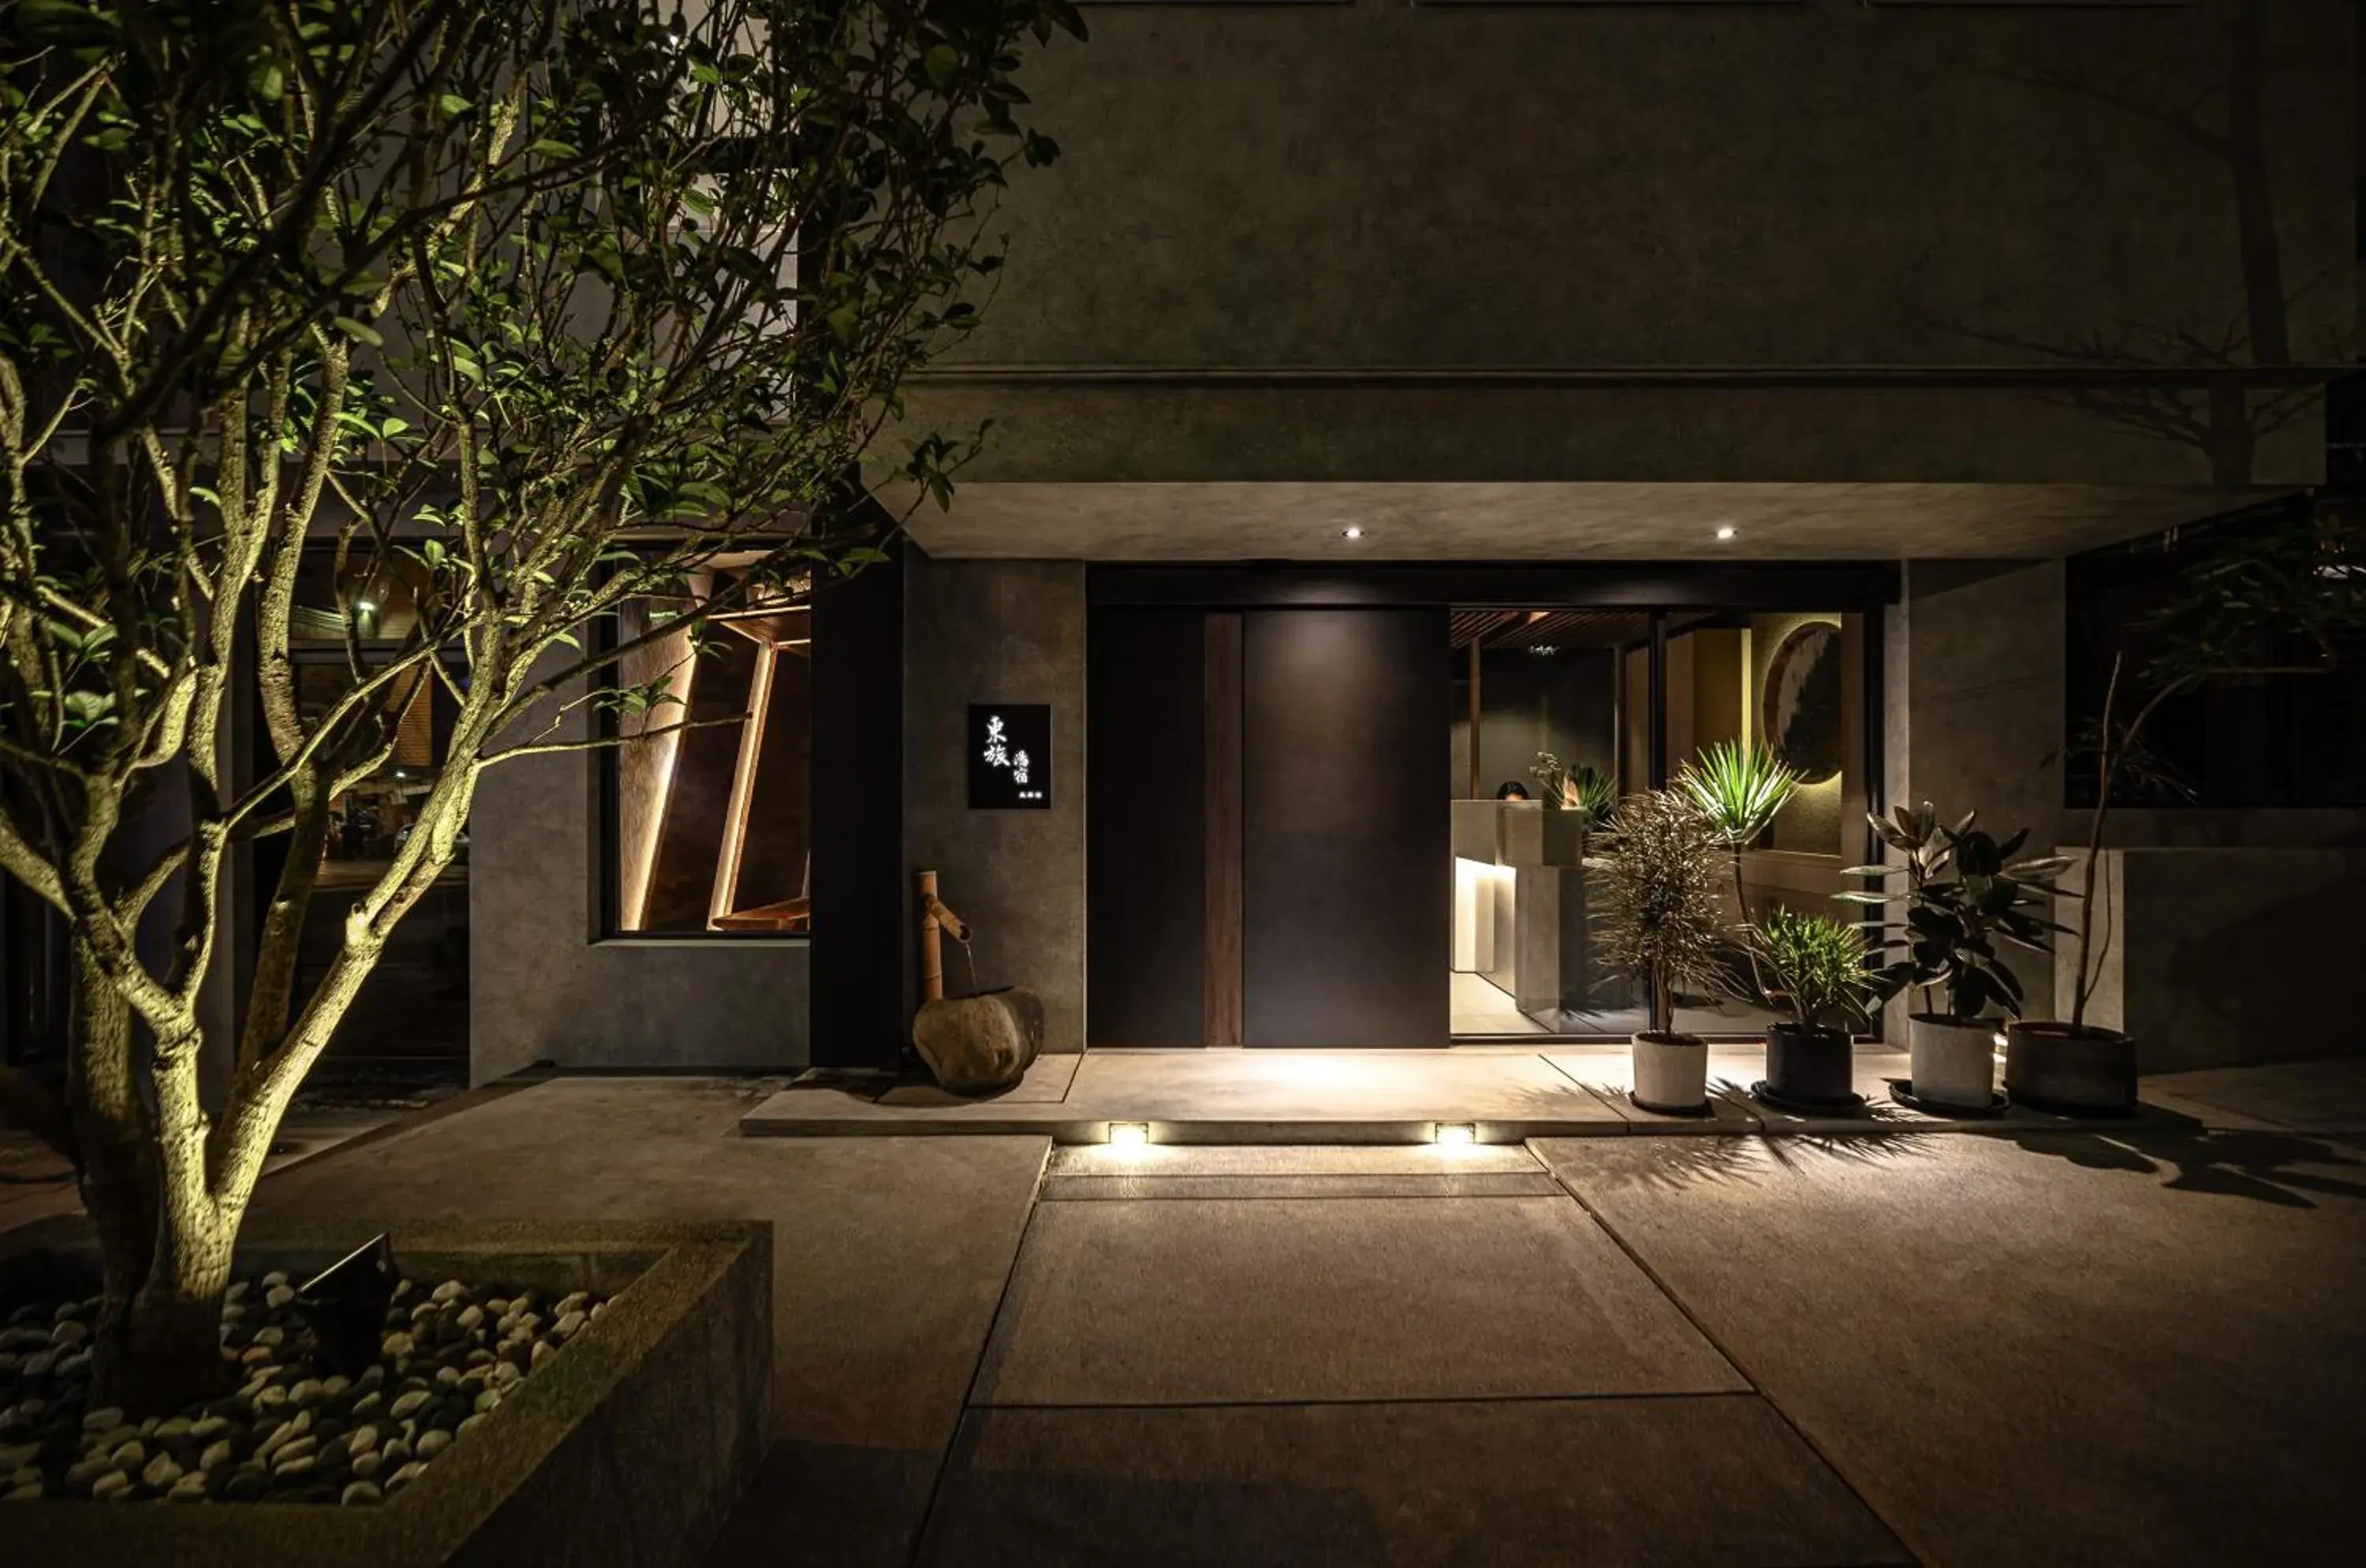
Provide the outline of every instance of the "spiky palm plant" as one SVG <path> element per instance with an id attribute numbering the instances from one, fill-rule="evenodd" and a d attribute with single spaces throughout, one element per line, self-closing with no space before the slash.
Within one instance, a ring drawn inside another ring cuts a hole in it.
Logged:
<path id="1" fill-rule="evenodd" d="M 1595 877 L 1597 931 L 1608 960 L 1643 982 L 1649 994 L 1651 1032 L 1664 1034 L 1672 1031 L 1673 998 L 1678 987 L 1718 990 L 1725 981 L 1718 961 L 1723 926 L 1717 890 L 1719 841 L 1717 828 L 1688 797 L 1671 790 L 1631 795 L 1619 804 Z"/>
<path id="2" fill-rule="evenodd" d="M 1741 852 L 1763 835 L 1798 787 L 1799 773 L 1764 747 L 1721 740 L 1682 766 L 1674 784 L 1711 823 L 1729 860 L 1738 920 L 1746 931 L 1752 920 L 1745 890 Z M 1744 941 L 1752 986 L 1763 998 L 1765 989 L 1755 944 Z"/>

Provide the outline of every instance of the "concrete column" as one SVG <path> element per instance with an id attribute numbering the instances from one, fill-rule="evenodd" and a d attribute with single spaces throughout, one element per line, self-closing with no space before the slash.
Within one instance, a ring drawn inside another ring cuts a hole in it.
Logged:
<path id="1" fill-rule="evenodd" d="M 1904 562 L 1902 601 L 1886 614 L 1884 672 L 1884 792 L 1891 805 L 1932 802 L 1947 820 L 1977 809 L 1979 826 L 2002 838 L 2028 827 L 2027 855 L 2052 853 L 2063 809 L 2060 756 L 2064 734 L 2065 581 L 2063 562 L 1920 561 Z M 2052 960 L 2021 953 L 2012 958 L 2033 1017 L 2049 1014 L 2054 992 Z M 1905 1004 L 1900 1002 L 1888 1019 L 1891 1042 L 1903 1043 Z"/>

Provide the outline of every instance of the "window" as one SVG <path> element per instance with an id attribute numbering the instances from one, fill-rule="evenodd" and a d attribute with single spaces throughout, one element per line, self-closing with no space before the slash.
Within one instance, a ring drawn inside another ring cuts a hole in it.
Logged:
<path id="1" fill-rule="evenodd" d="M 700 575 L 683 600 L 629 603 L 619 615 L 614 635 L 628 650 L 614 675 L 623 687 L 659 685 L 667 700 L 611 721 L 625 743 L 606 751 L 610 931 L 624 934 L 802 934 L 811 929 L 811 609 L 805 603 L 780 600 L 718 613 L 708 620 L 704 647 L 695 647 L 687 614 L 732 586 L 728 565 Z"/>

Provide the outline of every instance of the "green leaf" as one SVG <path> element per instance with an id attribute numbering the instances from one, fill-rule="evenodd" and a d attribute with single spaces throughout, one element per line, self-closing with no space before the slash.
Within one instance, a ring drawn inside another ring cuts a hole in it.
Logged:
<path id="1" fill-rule="evenodd" d="M 340 315 L 332 318 L 333 324 L 349 337 L 373 347 L 383 347 L 383 336 L 374 328 L 354 318 Z"/>

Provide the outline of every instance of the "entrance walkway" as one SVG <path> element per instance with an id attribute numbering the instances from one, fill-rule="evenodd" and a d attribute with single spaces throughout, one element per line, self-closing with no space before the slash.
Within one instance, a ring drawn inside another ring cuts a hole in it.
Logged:
<path id="1" fill-rule="evenodd" d="M 787 1137 L 1034 1134 L 1068 1145 L 1109 1143 L 1112 1128 L 1132 1124 L 1153 1145 L 1429 1144 L 1441 1127 L 1466 1128 L 1479 1144 L 1647 1132 L 1820 1134 L 2072 1128 L 2092 1124 L 2016 1108 L 1999 1117 L 1946 1117 L 1909 1110 L 1890 1097 L 1909 1071 L 1904 1053 L 1862 1049 L 1855 1057 L 1855 1089 L 1866 1102 L 1857 1111 L 1798 1115 L 1762 1103 L 1748 1092 L 1764 1071 L 1762 1043 L 1710 1046 L 1710 1111 L 1704 1116 L 1665 1116 L 1632 1102 L 1629 1048 L 1623 1045 L 1466 1046 L 1439 1050 L 1105 1050 L 1040 1057 L 1019 1086 L 998 1096 L 963 1100 L 930 1086 L 822 1072 L 808 1075 L 756 1107 L 738 1122 L 742 1134 Z"/>
<path id="2" fill-rule="evenodd" d="M 1585 1136 L 1482 1147 L 1054 1147 L 1045 1136 L 755 1138 L 735 1131 L 772 1086 L 716 1078 L 590 1077 L 496 1086 L 267 1176 L 256 1212 L 374 1224 L 437 1216 L 755 1218 L 774 1227 L 774 1447 L 708 1568 L 1308 1564 L 2023 1564 L 2141 1562 L 2159 1568 L 2351 1562 L 2366 1528 L 2354 1437 L 2366 1376 L 2366 1062 L 2190 1075 L 2146 1083 L 2146 1101 L 2189 1111 L 2120 1129 L 1997 1128 L 1999 1135 Z"/>

